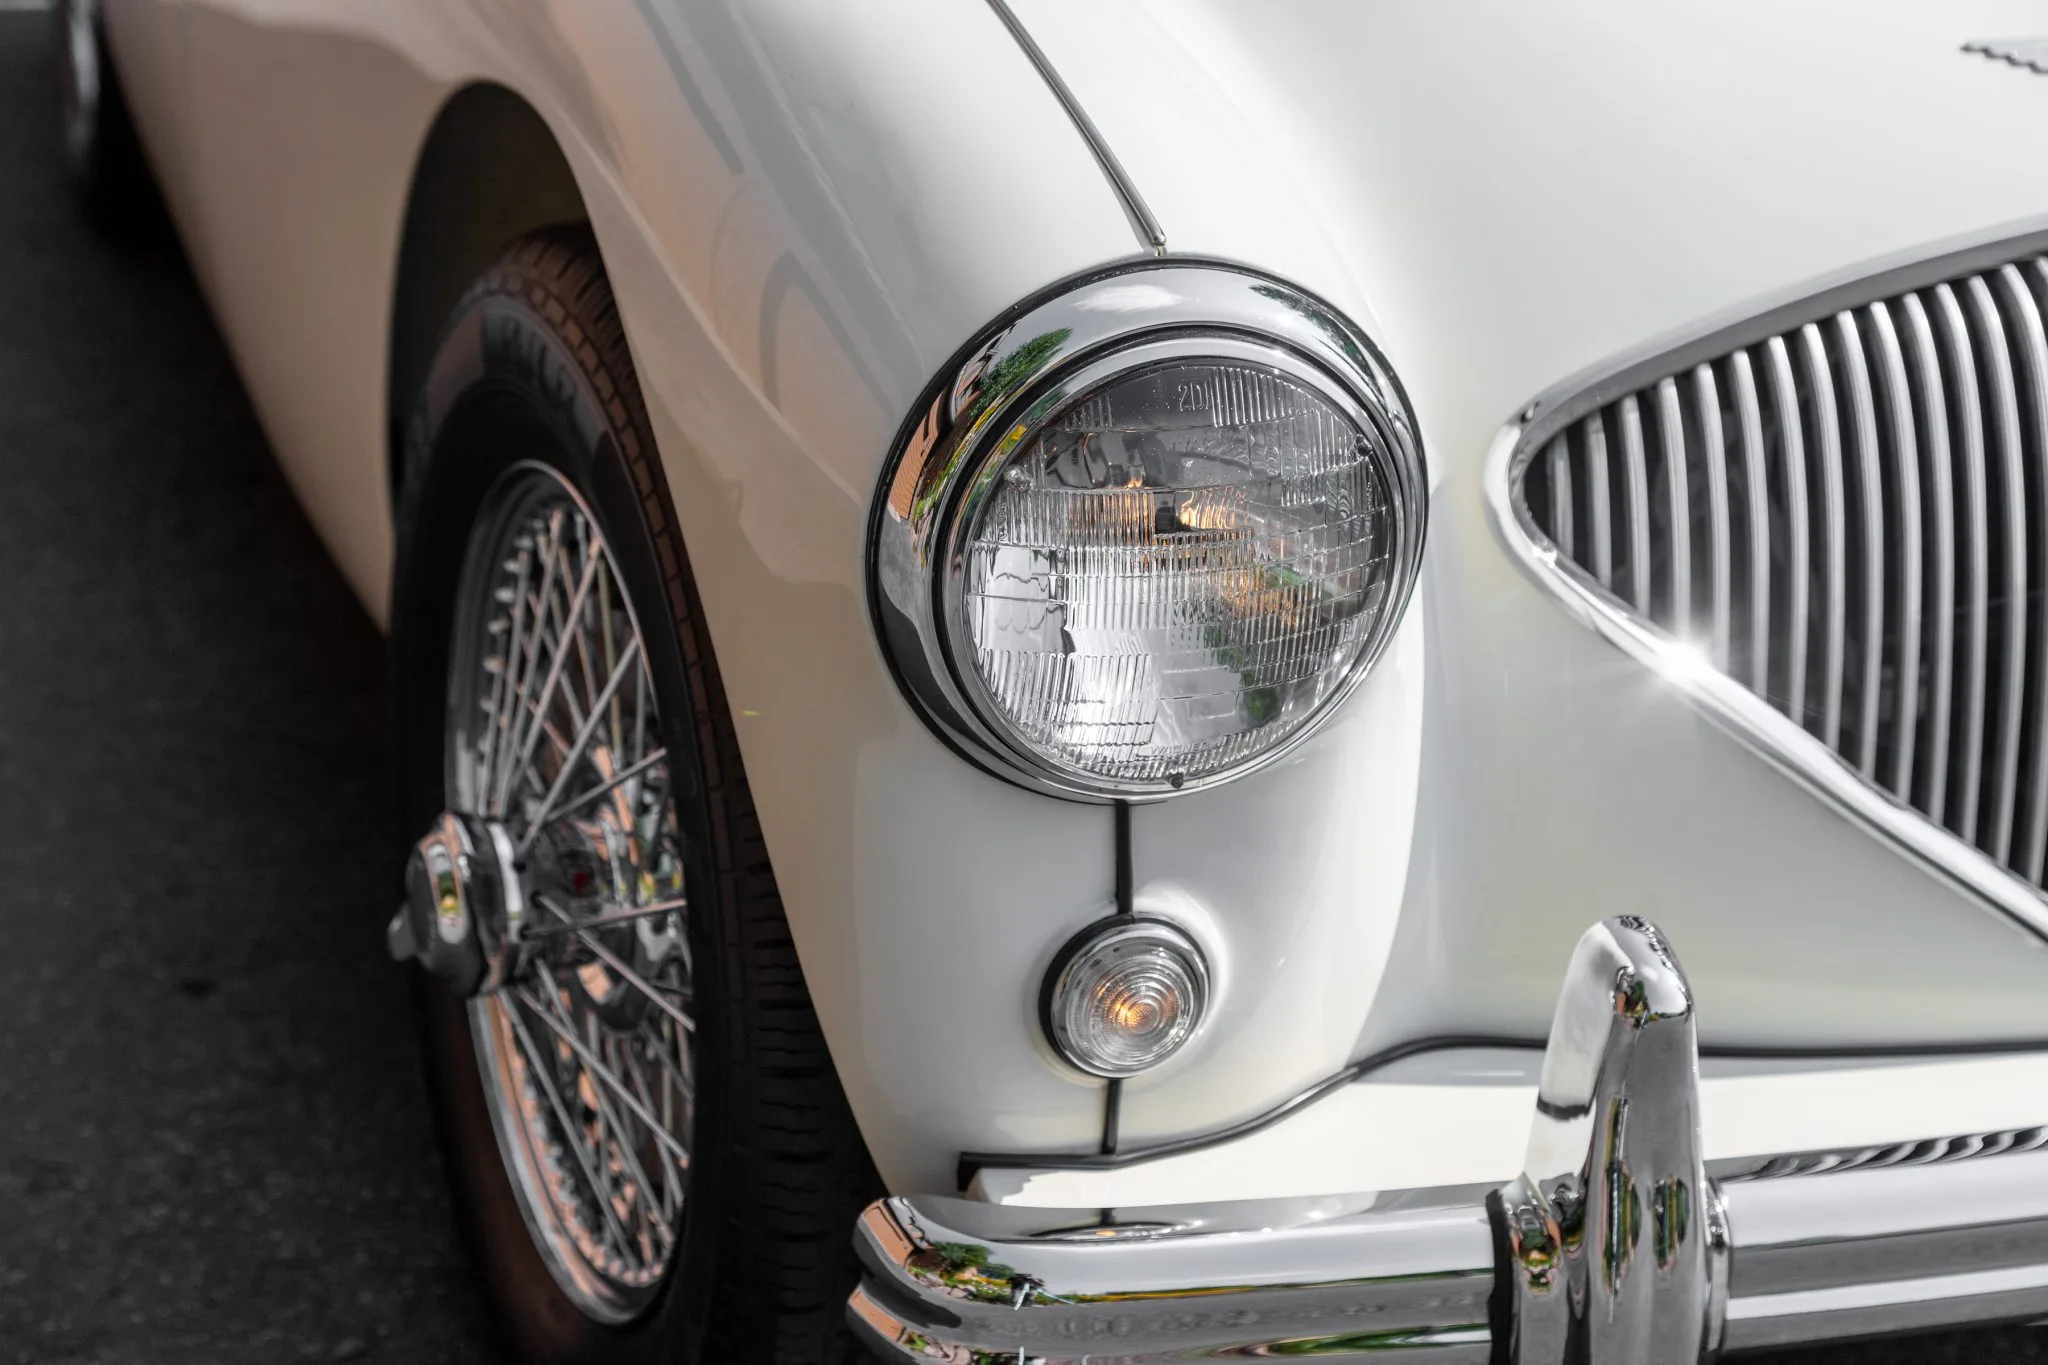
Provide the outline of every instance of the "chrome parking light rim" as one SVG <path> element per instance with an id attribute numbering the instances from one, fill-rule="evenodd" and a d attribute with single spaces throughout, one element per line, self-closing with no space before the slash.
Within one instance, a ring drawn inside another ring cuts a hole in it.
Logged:
<path id="1" fill-rule="evenodd" d="M 681 839 L 645 644 L 609 547 L 583 499 L 554 469 L 528 462 L 507 472 L 484 499 L 460 583 L 449 678 L 446 789 L 449 808 L 489 832 L 494 880 L 519 892 L 471 905 L 492 971 L 467 1009 L 502 1159 L 534 1243 L 565 1294 L 594 1320 L 616 1323 L 633 1319 L 654 1302 L 680 1241 L 689 1174 L 694 1092 L 691 977 Z"/>

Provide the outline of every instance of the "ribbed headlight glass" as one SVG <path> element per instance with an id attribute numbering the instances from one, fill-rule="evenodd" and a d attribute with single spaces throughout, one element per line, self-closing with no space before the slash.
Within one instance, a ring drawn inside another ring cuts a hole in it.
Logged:
<path id="1" fill-rule="evenodd" d="M 1089 779 L 1170 788 L 1247 762 L 1286 740 L 1347 682 L 1375 643 L 1399 578 L 1386 456 L 1365 424 L 1319 388 L 1278 367 L 1245 360 L 1191 358 L 1137 367 L 1073 397 L 1013 447 L 965 531 L 954 632 L 991 712 L 1041 763 Z"/>

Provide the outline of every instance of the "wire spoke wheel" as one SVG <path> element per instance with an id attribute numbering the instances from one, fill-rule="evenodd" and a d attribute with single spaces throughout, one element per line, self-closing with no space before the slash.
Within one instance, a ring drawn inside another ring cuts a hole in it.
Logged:
<path id="1" fill-rule="evenodd" d="M 778 889 L 719 666 L 618 313 L 589 227 L 575 224 L 520 238 L 474 281 L 448 323 L 409 432 L 393 588 L 391 686 L 403 820 L 415 836 L 385 946 L 413 977 L 426 1066 L 457 1208 L 508 1350 L 530 1365 L 849 1361 L 858 1353 L 844 1307 L 861 1271 L 847 1230 L 882 1189 L 827 1048 Z"/>
<path id="2" fill-rule="evenodd" d="M 564 1292 L 593 1319 L 623 1323 L 651 1304 L 678 1246 L 689 1177 L 694 1096 L 692 995 L 683 850 L 646 646 L 605 538 L 578 492 L 547 466 L 527 463 L 509 469 L 485 499 L 460 581 L 450 673 L 446 789 L 448 809 L 485 831 L 504 862 L 505 893 L 477 909 L 476 934 L 489 947 L 490 977 L 468 1008 L 486 1095 L 505 1164 L 535 1243 Z"/>

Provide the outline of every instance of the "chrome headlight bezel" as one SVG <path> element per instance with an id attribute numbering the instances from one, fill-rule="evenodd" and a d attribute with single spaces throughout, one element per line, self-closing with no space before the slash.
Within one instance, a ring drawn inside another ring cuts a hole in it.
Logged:
<path id="1" fill-rule="evenodd" d="M 1219 785 L 1276 762 L 1316 733 L 1369 671 L 1403 618 L 1420 566 L 1428 494 L 1418 433 L 1399 381 L 1367 336 L 1330 306 L 1293 286 L 1226 263 L 1148 260 L 1128 264 L 1068 282 L 1020 305 L 975 338 L 931 384 L 898 437 L 874 500 L 867 548 L 871 607 L 889 665 L 913 706 L 943 740 L 984 769 L 1034 791 L 1078 800 L 1155 800 Z M 1160 361 L 1211 358 L 1253 360 L 1312 387 L 1373 440 L 1390 495 L 1393 570 L 1385 609 L 1342 680 L 1308 719 L 1268 748 L 1236 764 L 1175 783 L 1115 781 L 1053 765 L 1018 742 L 998 719 L 971 663 L 958 654 L 952 628 L 966 573 L 964 541 L 1007 459 L 1071 398 L 1129 371 Z"/>

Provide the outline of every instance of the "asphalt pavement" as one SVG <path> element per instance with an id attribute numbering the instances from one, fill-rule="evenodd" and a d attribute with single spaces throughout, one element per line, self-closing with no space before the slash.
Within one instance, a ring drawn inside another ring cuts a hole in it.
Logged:
<path id="1" fill-rule="evenodd" d="M 380 952 L 394 858 L 381 775 L 380 636 L 350 595 L 284 484 L 181 255 L 162 230 L 114 240 L 85 226 L 69 199 L 59 159 L 48 14 L 0 14 L 0 1362 L 213 1365 L 321 1360 L 460 1362 L 492 1359 L 484 1314 L 449 1216 L 400 977 Z M 2013 1331 L 1784 1358 L 1810 1365 L 2048 1361 L 2042 1337 Z"/>
<path id="2" fill-rule="evenodd" d="M 458 1361 L 489 1359 L 483 1315 L 449 1217 L 400 974 L 381 955 L 381 924 L 393 901 L 380 732 L 381 639 L 329 562 L 279 474 L 181 255 L 160 233 L 120 246 L 86 228 L 69 199 L 59 160 L 48 14 L 0 14 L 0 1361 L 231 1365 L 305 1360 Z"/>

